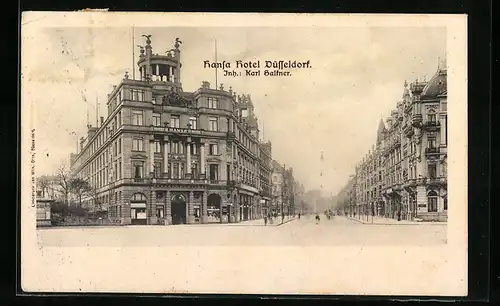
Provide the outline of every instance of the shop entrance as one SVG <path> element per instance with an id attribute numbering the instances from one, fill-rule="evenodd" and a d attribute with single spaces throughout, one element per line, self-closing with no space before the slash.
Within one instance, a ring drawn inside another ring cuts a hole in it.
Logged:
<path id="1" fill-rule="evenodd" d="M 171 204 L 172 224 L 186 224 L 186 200 L 184 196 L 182 195 L 175 195 L 172 197 Z"/>
<path id="2" fill-rule="evenodd" d="M 211 222 L 216 223 L 221 222 L 222 218 L 221 203 L 221 199 L 220 195 L 216 194 L 210 194 L 207 199 L 207 206 L 208 222 Z"/>
<path id="3" fill-rule="evenodd" d="M 131 224 L 134 225 L 147 225 L 147 220 L 146 205 L 147 201 L 145 195 L 141 193 L 136 193 L 132 195 L 130 206 L 131 214 Z"/>

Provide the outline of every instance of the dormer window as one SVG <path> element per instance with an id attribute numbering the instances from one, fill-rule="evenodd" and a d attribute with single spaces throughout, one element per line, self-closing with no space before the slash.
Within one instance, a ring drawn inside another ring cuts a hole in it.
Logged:
<path id="1" fill-rule="evenodd" d="M 208 108 L 214 109 L 218 108 L 217 103 L 218 105 L 218 99 L 216 98 L 210 97 L 206 98 L 208 99 Z"/>
<path id="2" fill-rule="evenodd" d="M 131 100 L 136 101 L 144 101 L 144 98 L 145 94 L 144 90 L 138 90 L 132 89 L 131 92 Z"/>
<path id="3" fill-rule="evenodd" d="M 160 114 L 153 114 L 153 118 L 152 116 L 153 122 L 153 126 L 159 127 L 161 124 L 161 119 Z"/>
<path id="4" fill-rule="evenodd" d="M 170 119 L 170 126 L 174 128 L 179 128 L 180 126 L 180 117 L 177 115 L 172 115 Z"/>
<path id="5" fill-rule="evenodd" d="M 189 120 L 189 125 L 190 129 L 197 129 L 197 118 L 195 117 L 190 117 Z"/>

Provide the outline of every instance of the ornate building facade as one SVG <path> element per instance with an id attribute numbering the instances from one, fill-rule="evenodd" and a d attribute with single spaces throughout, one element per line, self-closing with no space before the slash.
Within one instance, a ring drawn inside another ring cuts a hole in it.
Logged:
<path id="1" fill-rule="evenodd" d="M 405 82 L 402 100 L 398 103 L 385 123 L 380 121 L 377 133 L 376 143 L 368 153 L 356 167 L 356 171 L 354 187 L 355 200 L 349 209 L 352 215 L 375 215 L 402 220 L 447 221 L 447 191 L 447 68 L 441 63 L 433 77 L 428 81 L 421 82 L 417 81 L 409 85 Z"/>
<path id="2" fill-rule="evenodd" d="M 260 205 L 261 211 L 260 215 L 262 216 L 268 213 L 272 203 L 272 184 L 271 180 L 272 174 L 272 145 L 270 141 L 266 142 L 261 142 L 259 145 L 259 160 L 260 164 L 259 181 L 259 187 L 261 198 Z"/>
<path id="3" fill-rule="evenodd" d="M 181 224 L 185 223 L 236 222 L 257 218 L 262 215 L 262 198 L 270 200 L 271 143 L 259 144 L 259 127 L 250 95 L 239 95 L 231 89 L 213 88 L 205 81 L 196 92 L 183 92 L 181 81 L 181 58 L 180 41 L 176 39 L 174 47 L 164 55 L 153 54 L 150 36 L 146 36 L 146 45 L 141 48 L 138 63 L 140 80 L 130 79 L 127 74 L 108 96 L 108 113 L 106 118 L 101 117 L 99 127 L 88 126 L 88 137 L 80 139 L 80 153 L 71 155 L 71 166 L 74 176 L 87 180 L 96 192 L 85 199 L 91 206 L 98 202 L 107 209 L 109 218 L 114 222 L 125 224 Z"/>
<path id="4" fill-rule="evenodd" d="M 273 159 L 272 166 L 273 164 L 272 173 L 272 206 L 271 210 L 273 213 L 289 215 L 294 213 L 295 209 L 295 194 L 296 192 L 295 187 L 298 183 L 294 179 L 293 172 L 293 168 L 287 168 L 283 165 Z"/>

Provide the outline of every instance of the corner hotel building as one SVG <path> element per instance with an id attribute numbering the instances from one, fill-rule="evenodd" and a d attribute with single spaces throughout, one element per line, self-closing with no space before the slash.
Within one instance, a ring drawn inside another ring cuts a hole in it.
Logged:
<path id="1" fill-rule="evenodd" d="M 87 197 L 84 204 L 94 208 L 97 201 L 108 211 L 108 217 L 114 222 L 125 224 L 172 224 L 222 222 L 236 222 L 260 217 L 269 200 L 270 176 L 271 170 L 270 155 L 271 143 L 260 143 L 258 123 L 250 95 L 238 95 L 231 89 L 211 88 L 207 81 L 196 92 L 183 92 L 181 82 L 180 40 L 176 39 L 174 47 L 164 55 L 152 54 L 151 37 L 147 37 L 145 46 L 141 47 L 138 63 L 140 78 L 136 80 L 130 79 L 127 74 L 108 96 L 108 112 L 106 120 L 102 116 L 98 127 L 88 126 L 88 136 L 80 139 L 80 153 L 71 155 L 71 167 L 73 175 L 89 181 L 96 191 L 94 197 Z M 259 158 L 263 150 L 269 157 Z"/>

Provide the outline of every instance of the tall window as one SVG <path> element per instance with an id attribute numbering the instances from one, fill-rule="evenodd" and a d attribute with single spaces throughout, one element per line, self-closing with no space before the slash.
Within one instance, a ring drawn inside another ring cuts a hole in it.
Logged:
<path id="1" fill-rule="evenodd" d="M 157 126 L 157 127 L 161 125 L 161 121 L 160 116 L 159 114 L 154 114 L 152 118 L 153 120 L 153 126 Z"/>
<path id="2" fill-rule="evenodd" d="M 131 99 L 135 101 L 144 101 L 144 97 L 145 93 L 144 90 L 136 90 L 132 89 L 131 92 Z"/>
<path id="3" fill-rule="evenodd" d="M 435 191 L 430 191 L 428 194 L 428 212 L 437 212 L 438 210 L 437 203 L 438 199 L 437 194 Z"/>
<path id="4" fill-rule="evenodd" d="M 436 115 L 435 113 L 431 113 L 427 115 L 427 118 L 428 116 L 427 121 L 432 122 L 434 122 L 432 123 L 436 122 Z"/>
<path id="5" fill-rule="evenodd" d="M 197 118 L 195 117 L 190 117 L 189 120 L 190 128 L 193 129 L 197 129 Z"/>
<path id="6" fill-rule="evenodd" d="M 175 115 L 172 115 L 170 119 L 170 126 L 175 128 L 179 128 L 180 126 L 180 117 Z"/>
<path id="7" fill-rule="evenodd" d="M 143 112 L 141 111 L 132 111 L 132 125 L 143 125 Z"/>
<path id="8" fill-rule="evenodd" d="M 445 116 L 444 119 L 444 143 L 447 144 L 447 116 Z"/>
<path id="9" fill-rule="evenodd" d="M 216 109 L 217 108 L 218 100 L 217 98 L 208 97 L 207 100 L 208 98 L 208 108 Z"/>
<path id="10" fill-rule="evenodd" d="M 209 117 L 209 131 L 218 131 L 218 122 L 217 118 L 213 117 Z"/>
<path id="11" fill-rule="evenodd" d="M 121 179 L 122 168 L 122 164 L 121 159 L 120 157 L 118 164 L 118 168 L 117 179 Z"/>
<path id="12" fill-rule="evenodd" d="M 428 177 L 431 178 L 435 178 L 436 176 L 436 164 L 429 164 L 428 167 Z"/>
<path id="13" fill-rule="evenodd" d="M 198 154 L 197 151 L 197 147 L 196 143 L 192 143 L 190 144 L 189 144 L 191 148 L 191 154 L 194 155 Z"/>
<path id="14" fill-rule="evenodd" d="M 120 137 L 118 140 L 118 151 L 119 155 L 121 152 L 121 148 L 122 142 Z"/>
<path id="15" fill-rule="evenodd" d="M 155 162 L 154 165 L 154 173 L 155 177 L 161 177 L 161 163 L 157 162 Z"/>
<path id="16" fill-rule="evenodd" d="M 143 178 L 144 176 L 144 162 L 135 162 L 134 165 L 134 178 Z"/>
<path id="17" fill-rule="evenodd" d="M 197 163 L 192 163 L 191 165 L 191 169 L 192 177 L 195 178 L 198 176 L 198 170 L 197 172 L 198 167 Z"/>
<path id="18" fill-rule="evenodd" d="M 143 139 L 141 138 L 135 138 L 133 139 L 133 143 L 132 150 L 135 151 L 143 151 Z"/>
<path id="19" fill-rule="evenodd" d="M 170 152 L 176 154 L 180 153 L 179 152 L 179 143 L 177 142 L 170 142 Z"/>
<path id="20" fill-rule="evenodd" d="M 161 153 L 161 142 L 159 140 L 155 140 L 154 145 L 154 152 L 157 153 Z"/>
<path id="21" fill-rule="evenodd" d="M 218 180 L 218 165 L 216 164 L 211 164 L 209 167 L 209 176 L 210 180 Z"/>
<path id="22" fill-rule="evenodd" d="M 443 202 L 443 210 L 447 211 L 448 209 L 447 197 L 448 196 L 444 197 Z"/>
<path id="23" fill-rule="evenodd" d="M 173 170 L 172 177 L 175 178 L 179 178 L 179 165 L 178 163 L 174 163 L 173 166 Z"/>
<path id="24" fill-rule="evenodd" d="M 434 137 L 428 137 L 427 144 L 428 146 L 426 147 L 431 148 L 435 148 L 436 146 L 436 138 Z"/>
<path id="25" fill-rule="evenodd" d="M 210 144 L 209 147 L 209 155 L 218 155 L 218 144 Z"/>

